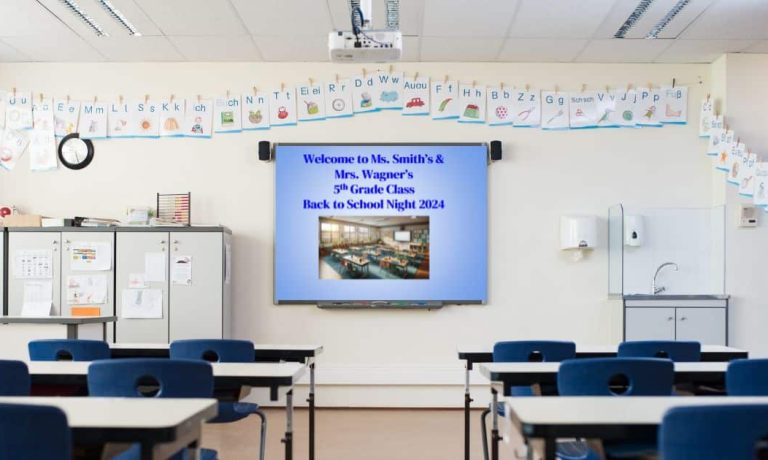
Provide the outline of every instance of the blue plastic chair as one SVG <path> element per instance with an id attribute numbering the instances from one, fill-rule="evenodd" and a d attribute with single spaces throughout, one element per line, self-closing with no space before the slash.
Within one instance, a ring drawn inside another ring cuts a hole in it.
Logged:
<path id="1" fill-rule="evenodd" d="M 186 398 L 212 398 L 214 387 L 213 371 L 209 364 L 201 361 L 170 359 L 128 359 L 97 360 L 89 366 L 87 380 L 89 394 L 93 396 L 110 397 Z M 138 459 L 140 454 L 140 448 L 134 445 L 130 449 L 113 458 L 121 460 Z M 201 460 L 215 460 L 217 456 L 216 450 L 201 449 L 200 456 Z M 186 459 L 186 449 L 173 456 L 173 460 Z"/>
<path id="2" fill-rule="evenodd" d="M 768 359 L 738 359 L 730 362 L 727 369 L 726 376 L 726 389 L 728 395 L 739 396 L 768 396 Z"/>
<path id="3" fill-rule="evenodd" d="M 663 460 L 693 460 L 754 459 L 766 458 L 765 440 L 768 435 L 768 405 L 756 405 L 740 404 L 735 405 L 680 407 L 670 409 L 665 415 L 659 428 L 659 450 Z"/>
<path id="4" fill-rule="evenodd" d="M 72 443 L 71 432 L 64 412 L 55 407 L 37 405 L 15 404 L 0 404 L 0 458 L 4 459 L 25 460 L 70 460 L 72 453 Z"/>
<path id="5" fill-rule="evenodd" d="M 0 396 L 29 396 L 31 388 L 31 379 L 29 374 L 27 365 L 23 361 L 7 360 L 0 360 Z"/>
<path id="6" fill-rule="evenodd" d="M 175 359 L 183 359 L 202 360 L 210 362 L 254 362 L 255 358 L 254 345 L 252 341 L 225 339 L 193 339 L 173 341 L 170 346 L 170 358 Z M 263 460 L 265 456 L 266 438 L 266 416 L 256 403 L 236 402 L 241 388 L 236 388 L 234 397 L 235 401 L 219 401 L 219 415 L 208 423 L 227 423 L 240 420 L 252 414 L 257 415 L 261 421 L 260 448 L 260 459 Z"/>
<path id="7" fill-rule="evenodd" d="M 624 342 L 619 345 L 617 356 L 623 358 L 637 357 L 640 358 L 666 358 L 676 362 L 696 362 L 701 360 L 701 343 L 693 341 L 672 341 L 650 340 L 648 341 L 634 341 Z"/>
<path id="8" fill-rule="evenodd" d="M 111 354 L 109 346 L 106 342 L 95 340 L 71 339 L 46 339 L 42 340 L 33 340 L 28 343 L 29 356 L 32 361 L 92 361 L 111 358 Z"/>
<path id="9" fill-rule="evenodd" d="M 672 394 L 674 383 L 674 363 L 668 359 L 646 358 L 594 358 L 592 359 L 577 359 L 564 361 L 560 366 L 557 377 L 558 391 L 561 396 L 668 396 Z M 654 442 L 605 442 L 604 447 L 608 458 L 631 458 L 651 454 L 657 450 Z M 599 455 L 580 440 L 558 443 L 558 456 L 563 460 L 599 459 Z"/>

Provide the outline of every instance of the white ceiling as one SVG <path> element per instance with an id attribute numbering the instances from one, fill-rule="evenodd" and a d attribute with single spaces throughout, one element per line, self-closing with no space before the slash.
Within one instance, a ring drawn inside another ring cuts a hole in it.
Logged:
<path id="1" fill-rule="evenodd" d="M 768 0 L 693 0 L 673 19 L 656 40 L 643 39 L 646 32 L 668 12 L 678 0 L 656 0 L 624 39 L 613 39 L 613 35 L 637 5 L 639 0 L 401 0 L 401 29 L 404 34 L 404 61 L 595 62 L 709 62 L 726 52 L 768 53 Z M 332 29 L 350 29 L 347 0 L 110 0 L 144 36 L 132 37 L 94 0 L 75 0 L 110 36 L 100 38 L 58 0 L 0 0 L 0 62 L 45 61 L 327 61 L 327 35 Z M 383 27 L 385 0 L 374 0 L 374 26 Z"/>

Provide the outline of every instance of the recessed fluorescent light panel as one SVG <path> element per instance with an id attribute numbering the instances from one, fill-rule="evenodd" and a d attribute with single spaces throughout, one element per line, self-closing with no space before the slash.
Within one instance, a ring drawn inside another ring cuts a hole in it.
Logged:
<path id="1" fill-rule="evenodd" d="M 142 35 L 130 21 L 108 0 L 99 0 L 99 2 L 106 11 L 129 32 L 133 36 L 138 37 Z"/>
<path id="2" fill-rule="evenodd" d="M 614 35 L 614 38 L 625 38 L 625 36 L 629 31 L 635 24 L 644 14 L 652 4 L 654 0 L 641 0 L 637 6 Z"/>
<path id="3" fill-rule="evenodd" d="M 79 4 L 74 0 L 61 0 L 64 4 L 71 12 L 77 16 L 85 23 L 95 32 L 97 36 L 102 36 L 107 37 L 109 36 L 103 28 L 81 8 Z"/>
<path id="4" fill-rule="evenodd" d="M 656 39 L 661 32 L 679 13 L 682 9 L 690 3 L 690 0 L 679 0 L 673 7 L 649 32 L 645 38 L 650 39 Z"/>

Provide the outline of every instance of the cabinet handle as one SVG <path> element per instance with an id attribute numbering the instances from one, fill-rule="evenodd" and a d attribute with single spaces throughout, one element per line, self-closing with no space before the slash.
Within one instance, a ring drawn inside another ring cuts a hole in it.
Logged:
<path id="1" fill-rule="evenodd" d="M 72 242 L 69 240 L 65 240 L 66 245 L 67 244 L 70 244 Z"/>
<path id="2" fill-rule="evenodd" d="M 682 321 L 685 321 L 687 318 L 683 316 L 683 318 L 682 316 L 680 320 Z"/>
<path id="3" fill-rule="evenodd" d="M 166 241 L 165 240 L 161 240 L 160 244 L 165 245 L 166 243 Z"/>
<path id="4" fill-rule="evenodd" d="M 58 243 L 58 241 L 57 240 L 53 240 L 52 243 L 53 245 L 57 245 Z"/>
<path id="5" fill-rule="evenodd" d="M 178 240 L 174 240 L 173 243 L 174 244 L 179 244 L 179 241 Z"/>
<path id="6" fill-rule="evenodd" d="M 671 321 L 675 318 L 671 316 L 669 317 L 668 318 L 668 319 L 666 320 Z"/>

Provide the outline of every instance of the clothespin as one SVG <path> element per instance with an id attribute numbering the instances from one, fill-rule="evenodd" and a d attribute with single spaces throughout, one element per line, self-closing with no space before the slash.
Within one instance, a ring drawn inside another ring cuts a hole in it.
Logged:
<path id="1" fill-rule="evenodd" d="M 94 96 L 94 103 L 97 103 L 98 101 L 98 96 Z"/>
<path id="2" fill-rule="evenodd" d="M 675 88 L 676 84 L 676 78 L 673 78 L 672 83 L 672 88 Z"/>
<path id="3" fill-rule="evenodd" d="M 632 89 L 633 85 L 632 83 L 628 83 L 626 91 L 628 92 Z"/>
<path id="4" fill-rule="evenodd" d="M 199 93 L 197 96 L 197 102 L 200 103 L 201 101 L 201 96 Z"/>
<path id="5" fill-rule="evenodd" d="M 170 102 L 172 103 L 174 100 L 175 96 L 176 95 L 172 94 L 170 96 Z"/>
<path id="6" fill-rule="evenodd" d="M 41 92 L 39 96 L 40 99 L 40 103 L 42 103 L 44 98 L 44 96 L 42 92 Z"/>
<path id="7" fill-rule="evenodd" d="M 14 98 L 16 97 L 16 93 L 17 91 L 16 87 L 13 87 L 12 91 L 13 95 L 13 99 Z"/>
<path id="8" fill-rule="evenodd" d="M 314 81 L 310 76 L 309 81 L 310 86 L 313 86 Z"/>
<path id="9" fill-rule="evenodd" d="M 229 99 L 230 95 L 230 90 L 226 90 L 226 98 Z"/>
<path id="10" fill-rule="evenodd" d="M 555 85 L 554 90 L 555 90 L 555 94 L 558 94 L 559 92 L 559 86 L 557 85 Z"/>
<path id="11" fill-rule="evenodd" d="M 394 67 L 393 65 L 389 65 L 389 73 L 391 74 L 393 71 Z"/>
<path id="12" fill-rule="evenodd" d="M 122 105 L 124 100 L 124 99 L 123 95 L 119 95 L 119 104 Z"/>
<path id="13" fill-rule="evenodd" d="M 367 75 L 367 72 L 365 68 L 362 69 L 363 77 L 365 79 Z"/>
<path id="14" fill-rule="evenodd" d="M 149 97 L 150 97 L 149 94 L 145 94 L 144 100 L 145 104 L 148 103 Z"/>
<path id="15" fill-rule="evenodd" d="M 252 89 L 253 89 L 254 96 L 258 95 L 257 94 L 257 87 L 255 86 L 254 85 Z"/>
<path id="16" fill-rule="evenodd" d="M 447 83 L 449 79 L 449 75 L 447 74 L 445 75 L 444 84 L 448 84 Z"/>
<path id="17" fill-rule="evenodd" d="M 337 74 L 335 74 L 335 80 L 338 85 L 339 82 L 339 75 Z"/>
<path id="18" fill-rule="evenodd" d="M 605 91 L 607 92 L 611 92 L 609 91 L 611 90 L 609 85 L 606 85 L 605 87 Z"/>
<path id="19" fill-rule="evenodd" d="M 66 99 L 67 105 L 70 101 L 70 95 L 68 95 L 67 94 Z M 14 94 L 15 92 L 15 87 L 14 89 Z"/>
<path id="20" fill-rule="evenodd" d="M 707 97 L 707 101 L 711 100 L 710 99 L 710 95 L 708 92 Z"/>
<path id="21" fill-rule="evenodd" d="M 582 93 L 585 92 L 585 91 L 587 87 L 587 85 L 583 83 L 581 87 L 581 91 Z"/>
<path id="22" fill-rule="evenodd" d="M 650 81 L 648 84 L 648 89 L 651 90 L 653 89 L 653 85 Z"/>
<path id="23" fill-rule="evenodd" d="M 285 85 L 284 82 L 281 82 L 281 92 L 284 92 Z"/>
<path id="24" fill-rule="evenodd" d="M 504 87 L 504 83 L 502 82 L 500 82 L 500 90 L 503 91 Z"/>
<path id="25" fill-rule="evenodd" d="M 419 72 L 417 71 L 414 75 L 414 81 L 416 81 L 417 80 L 419 76 Z"/>
<path id="26" fill-rule="evenodd" d="M 476 81 L 474 79 L 472 83 L 472 88 L 474 89 L 476 85 Z"/>
<path id="27" fill-rule="evenodd" d="M 526 83 L 525 86 L 525 90 L 527 93 L 530 89 L 530 85 Z"/>

